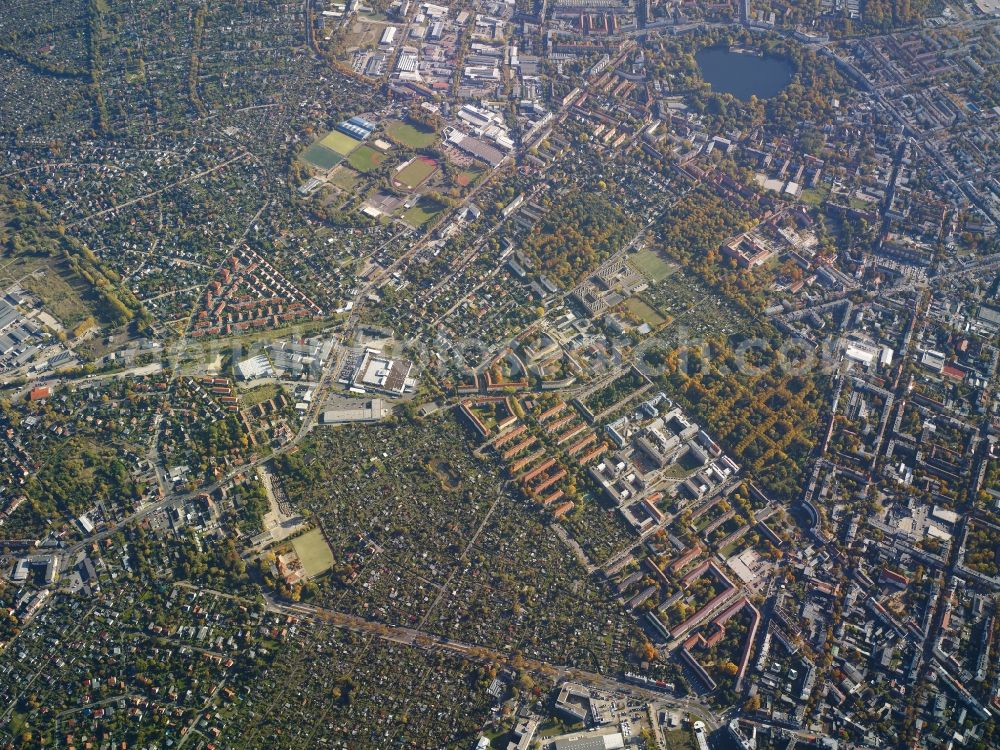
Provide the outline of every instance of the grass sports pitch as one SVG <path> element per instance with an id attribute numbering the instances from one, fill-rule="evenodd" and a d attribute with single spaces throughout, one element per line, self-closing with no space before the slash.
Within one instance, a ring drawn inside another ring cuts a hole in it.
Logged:
<path id="1" fill-rule="evenodd" d="M 629 263 L 655 283 L 661 281 L 674 271 L 676 267 L 655 250 L 645 248 L 634 255 L 629 257 Z"/>
<path id="2" fill-rule="evenodd" d="M 435 160 L 425 157 L 415 157 L 398 171 L 394 177 L 395 182 L 411 190 L 417 187 L 423 183 L 437 170 L 438 166 Z"/>
<path id="3" fill-rule="evenodd" d="M 346 156 L 360 146 L 361 142 L 355 139 L 350 136 L 335 130 L 326 134 L 319 142 L 324 147 L 342 156 Z"/>
<path id="4" fill-rule="evenodd" d="M 363 146 L 352 153 L 348 159 L 348 163 L 356 170 L 363 173 L 371 171 L 377 167 L 384 161 L 385 157 L 383 154 L 367 146 Z"/>
<path id="5" fill-rule="evenodd" d="M 390 139 L 402 145 L 413 149 L 426 148 L 437 141 L 437 133 L 431 130 L 398 121 L 390 121 L 385 128 L 386 133 Z"/>
<path id="6" fill-rule="evenodd" d="M 310 578 L 319 575 L 332 567 L 334 563 L 334 557 L 320 529 L 314 529 L 292 541 L 292 546 L 302 563 L 305 573 Z"/>
<path id="7" fill-rule="evenodd" d="M 323 170 L 327 170 L 331 169 L 339 163 L 344 157 L 326 148 L 319 143 L 315 143 L 302 153 L 301 159 L 311 165 Z"/>

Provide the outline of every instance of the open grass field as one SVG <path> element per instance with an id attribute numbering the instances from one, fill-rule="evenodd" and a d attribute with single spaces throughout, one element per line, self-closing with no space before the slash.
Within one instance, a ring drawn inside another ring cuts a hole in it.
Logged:
<path id="1" fill-rule="evenodd" d="M 41 267 L 45 276 L 30 276 L 22 281 L 22 286 L 33 294 L 37 294 L 44 304 L 46 309 L 66 328 L 73 328 L 96 312 L 94 306 L 84 299 L 90 296 L 88 287 L 83 279 L 75 279 L 71 270 L 63 263 L 52 264 L 44 263 Z"/>
<path id="2" fill-rule="evenodd" d="M 666 318 L 661 315 L 652 307 L 640 299 L 633 297 L 624 302 L 626 309 L 644 322 L 655 328 L 666 322 Z"/>
<path id="3" fill-rule="evenodd" d="M 674 271 L 676 266 L 668 261 L 663 255 L 653 250 L 647 248 L 642 250 L 629 258 L 629 263 L 652 281 L 657 282 L 661 281 Z"/>
<path id="4" fill-rule="evenodd" d="M 666 750 L 697 750 L 697 745 L 690 731 L 686 729 L 676 729 L 664 731 L 664 737 Z"/>
<path id="5" fill-rule="evenodd" d="M 395 183 L 411 190 L 421 185 L 437 171 L 438 167 L 436 160 L 425 157 L 415 157 L 398 170 L 393 178 Z"/>
<path id="6" fill-rule="evenodd" d="M 306 575 L 311 578 L 321 574 L 331 568 L 334 563 L 334 557 L 320 529 L 314 529 L 292 541 L 292 546 L 302 563 Z"/>
<path id="7" fill-rule="evenodd" d="M 89 286 L 83 278 L 75 276 L 67 264 L 47 258 L 24 255 L 10 260 L 0 261 L 0 279 L 5 285 L 18 282 L 28 291 L 41 299 L 45 308 L 64 328 L 71 329 L 90 317 L 98 317 Z"/>
<path id="8" fill-rule="evenodd" d="M 307 163 L 322 170 L 327 170 L 331 169 L 339 163 L 344 157 L 321 145 L 318 141 L 312 145 L 303 152 L 300 158 Z"/>
<path id="9" fill-rule="evenodd" d="M 358 49 L 370 49 L 376 47 L 385 27 L 380 23 L 373 23 L 384 19 L 384 15 L 380 20 L 379 14 L 358 13 L 356 22 L 352 24 L 342 41 L 336 48 L 336 53 L 339 59 L 349 59 L 353 50 Z"/>
<path id="10" fill-rule="evenodd" d="M 802 191 L 799 198 L 803 203 L 812 206 L 819 206 L 825 201 L 828 196 L 830 191 L 824 187 L 818 187 L 816 188 L 808 188 Z"/>
<path id="11" fill-rule="evenodd" d="M 404 146 L 411 148 L 425 148 L 435 143 L 437 139 L 437 133 L 429 129 L 394 120 L 387 123 L 385 127 L 386 133 L 390 139 Z"/>
<path id="12" fill-rule="evenodd" d="M 265 384 L 249 390 L 242 394 L 241 400 L 243 408 L 248 408 L 269 400 L 275 396 L 281 391 L 281 387 L 276 384 Z"/>
<path id="13" fill-rule="evenodd" d="M 421 199 L 418 204 L 405 212 L 401 218 L 412 226 L 418 227 L 428 222 L 443 210 L 444 206 L 430 199 Z"/>
<path id="14" fill-rule="evenodd" d="M 353 189 L 357 183 L 358 179 L 358 174 L 347 166 L 342 164 L 332 175 L 329 182 L 339 188 L 349 191 Z"/>
<path id="15" fill-rule="evenodd" d="M 355 151 L 348 157 L 348 163 L 356 170 L 362 173 L 366 173 L 375 169 L 385 161 L 385 155 L 367 146 L 363 146 Z"/>
<path id="16" fill-rule="evenodd" d="M 360 146 L 361 142 L 344 133 L 334 130 L 325 135 L 319 142 L 324 147 L 342 156 L 346 156 Z"/>

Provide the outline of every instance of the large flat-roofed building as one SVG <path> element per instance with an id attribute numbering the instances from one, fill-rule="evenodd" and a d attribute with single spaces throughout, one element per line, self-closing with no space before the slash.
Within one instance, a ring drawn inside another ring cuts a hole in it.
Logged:
<path id="1" fill-rule="evenodd" d="M 25 558 L 21 558 L 15 565 L 11 574 L 11 580 L 17 583 L 20 583 L 26 581 L 29 573 L 30 562 Z"/>
<path id="2" fill-rule="evenodd" d="M 404 52 L 398 58 L 396 66 L 396 71 L 400 73 L 414 73 L 418 71 L 419 65 L 419 61 L 416 54 L 409 52 Z"/>
<path id="3" fill-rule="evenodd" d="M 698 744 L 699 750 L 709 750 L 707 739 L 706 728 L 704 723 L 700 721 L 696 721 L 693 726 L 695 737 Z"/>
<path id="4" fill-rule="evenodd" d="M 365 349 L 364 357 L 355 374 L 352 385 L 357 388 L 367 391 L 384 393 L 389 395 L 398 396 L 413 390 L 415 386 L 415 380 L 410 376 L 414 365 L 409 360 L 392 358 L 375 349 Z"/>
<path id="5" fill-rule="evenodd" d="M 504 155 L 500 150 L 488 144 L 481 139 L 466 135 L 458 130 L 453 130 L 448 137 L 448 142 L 462 150 L 494 167 L 503 161 Z"/>
<path id="6" fill-rule="evenodd" d="M 384 402 L 379 397 L 366 401 L 360 401 L 354 406 L 348 406 L 324 410 L 321 414 L 321 423 L 326 424 L 334 424 L 350 422 L 360 422 L 379 421 L 385 414 Z"/>
<path id="7" fill-rule="evenodd" d="M 268 358 L 264 355 L 259 355 L 239 362 L 236 366 L 236 370 L 239 380 L 248 381 L 265 378 L 270 378 L 275 376 L 275 372 Z"/>
<path id="8" fill-rule="evenodd" d="M 554 750 L 619 750 L 625 747 L 624 739 L 620 731 L 607 734 L 588 733 L 557 738 L 553 744 Z"/>
<path id="9" fill-rule="evenodd" d="M 372 130 L 362 126 L 349 120 L 341 122 L 336 125 L 337 130 L 357 140 L 364 141 L 371 135 Z"/>
<path id="10" fill-rule="evenodd" d="M 331 339 L 324 340 L 315 338 L 301 341 L 283 341 L 277 342 L 269 347 L 269 353 L 275 369 L 284 373 L 297 376 L 307 374 L 318 376 L 321 371 L 323 363 L 329 358 L 335 342 Z"/>
<path id="11" fill-rule="evenodd" d="M 346 121 L 369 132 L 376 130 L 376 124 L 360 116 L 353 116 Z"/>
<path id="12" fill-rule="evenodd" d="M 506 750 L 528 750 L 533 744 L 536 732 L 540 723 L 538 719 L 532 718 L 520 720 L 512 731 L 514 739 L 508 743 Z"/>
<path id="13" fill-rule="evenodd" d="M 590 692 L 586 687 L 572 683 L 566 683 L 561 688 L 556 700 L 555 708 L 557 712 L 574 723 L 586 721 L 589 714 Z"/>
<path id="14" fill-rule="evenodd" d="M 17 309 L 5 301 L 0 300 L 0 330 L 7 328 L 17 320 L 19 316 Z"/>

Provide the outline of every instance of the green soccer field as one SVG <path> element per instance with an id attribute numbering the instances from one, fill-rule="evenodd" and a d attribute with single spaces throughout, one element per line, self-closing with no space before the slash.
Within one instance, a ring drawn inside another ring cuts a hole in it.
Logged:
<path id="1" fill-rule="evenodd" d="M 632 297 L 627 300 L 625 304 L 626 309 L 627 309 L 645 323 L 653 327 L 659 326 L 667 320 L 656 311 L 656 310 L 638 298 Z"/>
<path id="2" fill-rule="evenodd" d="M 344 157 L 326 148 L 318 143 L 315 143 L 302 153 L 301 159 L 311 165 L 323 170 L 327 170 L 331 169 L 339 163 Z"/>
<path id="3" fill-rule="evenodd" d="M 410 189 L 416 188 L 428 179 L 438 168 L 437 163 L 432 159 L 424 157 L 416 157 L 396 173 L 394 181 Z"/>
<path id="4" fill-rule="evenodd" d="M 292 541 L 292 546 L 302 563 L 306 575 L 311 578 L 316 576 L 330 569 L 334 563 L 334 557 L 320 529 L 314 529 Z"/>
<path id="5" fill-rule="evenodd" d="M 415 149 L 428 147 L 437 141 L 437 133 L 432 130 L 421 127 L 416 127 L 410 124 L 398 121 L 391 121 L 385 125 L 385 131 L 390 139 L 404 146 Z"/>
<path id="6" fill-rule="evenodd" d="M 380 165 L 385 159 L 385 155 L 367 146 L 363 146 L 352 153 L 348 159 L 348 163 L 356 170 L 363 173 L 371 171 Z"/>
<path id="7" fill-rule="evenodd" d="M 336 131 L 331 131 L 319 141 L 321 145 L 342 156 L 346 156 L 360 146 L 361 142 L 346 134 Z"/>
<path id="8" fill-rule="evenodd" d="M 418 204 L 411 208 L 402 215 L 403 220 L 413 226 L 418 227 L 428 222 L 444 209 L 443 205 L 429 199 L 421 199 Z"/>
<path id="9" fill-rule="evenodd" d="M 647 248 L 642 250 L 629 258 L 629 263 L 646 276 L 653 282 L 661 281 L 674 271 L 675 266 L 668 261 L 659 253 L 653 250 Z"/>

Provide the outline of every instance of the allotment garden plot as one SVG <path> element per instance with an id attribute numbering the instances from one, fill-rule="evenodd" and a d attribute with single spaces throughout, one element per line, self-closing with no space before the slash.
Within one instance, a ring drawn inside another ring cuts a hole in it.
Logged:
<path id="1" fill-rule="evenodd" d="M 331 578 L 322 579 L 317 604 L 390 624 L 405 625 L 508 652 L 516 650 L 554 662 L 596 667 L 619 665 L 635 639 L 632 626 L 603 589 L 589 577 L 570 550 L 517 493 L 503 483 L 497 464 L 475 456 L 468 441 L 465 427 L 451 415 L 417 424 L 317 432 L 297 454 L 279 461 L 278 471 L 289 499 L 304 513 L 313 513 L 329 539 L 336 562 Z"/>
<path id="2" fill-rule="evenodd" d="M 487 716 L 492 698 L 482 687 L 483 673 L 481 668 L 445 653 L 426 653 L 422 650 L 303 621 L 295 625 L 293 636 L 283 624 L 271 621 L 271 631 L 281 643 L 272 662 L 266 666 L 253 686 L 241 692 L 233 704 L 219 712 L 221 746 L 236 748 L 279 746 L 285 748 L 312 748 L 324 745 L 323 738 L 347 738 L 347 744 L 334 746 L 361 749 L 388 747 L 472 747 L 476 731 Z"/>

